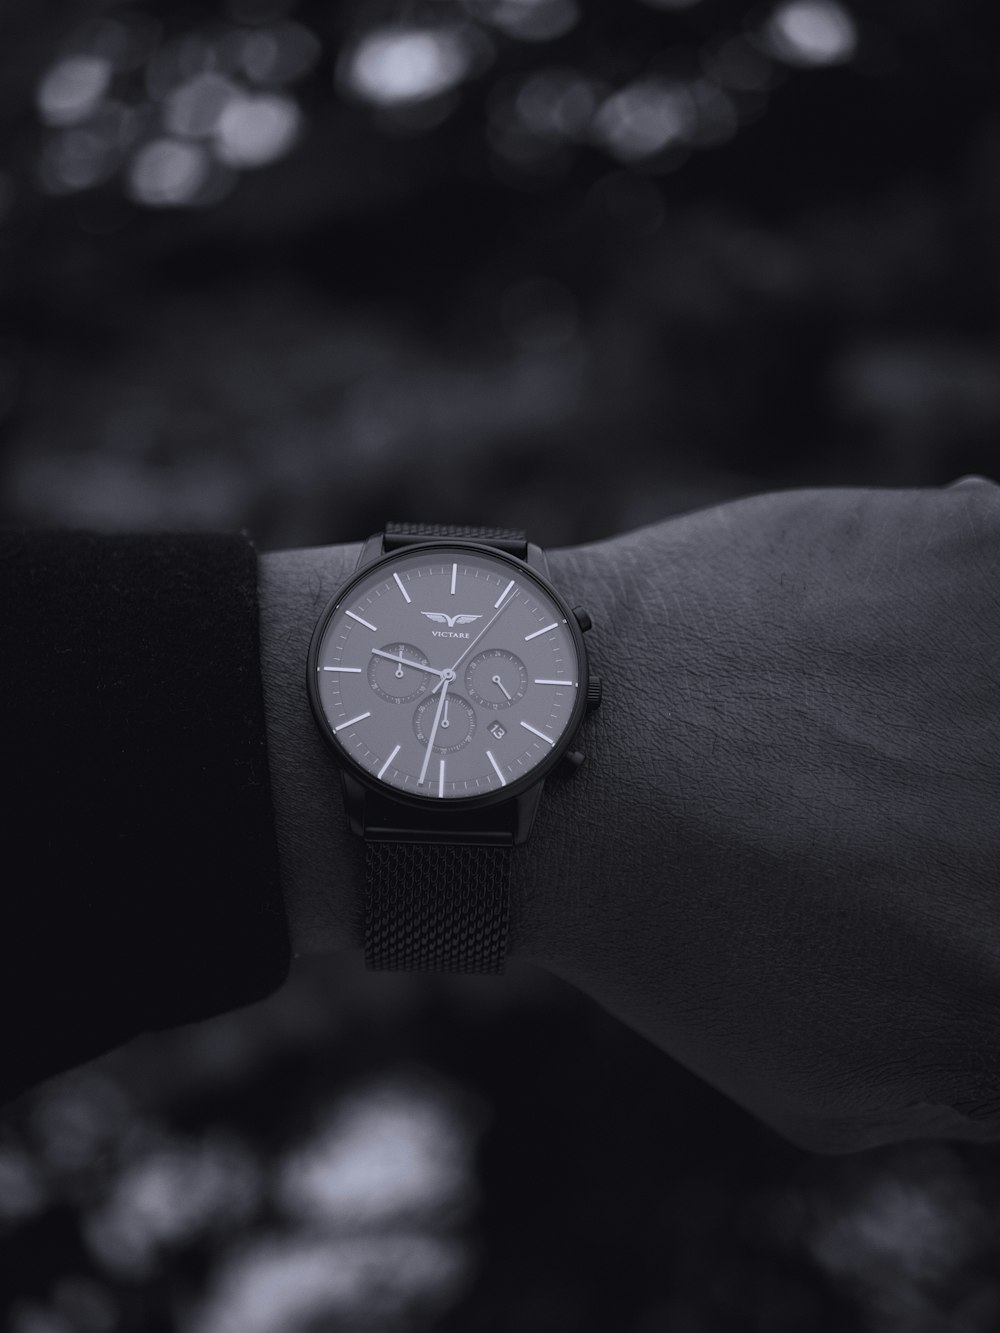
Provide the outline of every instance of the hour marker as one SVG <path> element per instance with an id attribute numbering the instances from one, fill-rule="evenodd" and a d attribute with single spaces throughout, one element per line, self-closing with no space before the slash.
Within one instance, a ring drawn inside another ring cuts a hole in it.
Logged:
<path id="1" fill-rule="evenodd" d="M 349 609 L 346 613 L 347 616 L 352 618 L 373 632 L 377 632 L 378 628 Z"/>
<path id="2" fill-rule="evenodd" d="M 324 671 L 346 673 L 361 673 L 363 668 L 357 667 L 332 666 L 324 666 L 320 669 Z"/>
<path id="3" fill-rule="evenodd" d="M 505 588 L 497 600 L 494 604 L 495 609 L 499 608 L 510 590 L 514 585 L 515 580 L 513 578 Z"/>
<path id="4" fill-rule="evenodd" d="M 550 745 L 554 745 L 554 740 L 543 732 L 537 729 L 527 722 L 522 720 L 520 725 L 538 737 L 545 741 Z"/>
<path id="5" fill-rule="evenodd" d="M 535 679 L 533 683 L 537 685 L 572 685 L 575 687 L 576 683 L 563 679 L 543 679 Z"/>
<path id="6" fill-rule="evenodd" d="M 402 745 L 397 744 L 377 774 L 377 777 L 381 779 L 391 764 L 393 760 L 398 753 Z"/>
<path id="7" fill-rule="evenodd" d="M 457 569 L 457 563 L 453 563 L 450 592 L 454 596 L 456 591 Z"/>
<path id="8" fill-rule="evenodd" d="M 353 726 L 357 722 L 363 722 L 366 717 L 372 717 L 371 711 L 367 713 L 359 713 L 356 717 L 352 717 L 334 728 L 335 732 L 343 732 L 345 726 Z M 524 726 L 524 722 L 521 722 L 521 726 Z"/>
<path id="9" fill-rule="evenodd" d="M 439 767 L 439 774 L 438 795 L 443 798 L 444 792 L 445 764 L 445 760 L 441 759 Z"/>
<path id="10" fill-rule="evenodd" d="M 372 717 L 371 711 L 367 713 L 360 713 L 355 717 L 348 718 L 349 721 L 341 722 L 340 726 L 335 726 L 335 732 L 343 732 L 345 726 L 353 726 L 357 722 L 363 722 L 366 717 Z"/>
<path id="11" fill-rule="evenodd" d="M 493 768 L 497 775 L 502 786 L 506 786 L 506 782 L 499 766 L 498 765 L 492 752 L 487 749 L 486 754 Z"/>
<path id="12" fill-rule="evenodd" d="M 526 636 L 524 640 L 526 642 L 558 628 L 558 623 L 553 623 Z"/>
<path id="13" fill-rule="evenodd" d="M 407 603 L 411 603 L 411 598 L 399 577 L 398 573 L 394 572 L 393 577 Z"/>

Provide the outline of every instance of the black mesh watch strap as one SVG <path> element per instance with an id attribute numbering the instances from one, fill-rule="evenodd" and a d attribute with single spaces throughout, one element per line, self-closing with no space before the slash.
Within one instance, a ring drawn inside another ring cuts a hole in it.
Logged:
<path id="1" fill-rule="evenodd" d="M 369 969 L 497 974 L 503 971 L 507 944 L 511 847 L 416 843 L 369 840 L 366 846 L 367 895 L 365 933 L 366 965 Z"/>
<path id="2" fill-rule="evenodd" d="M 426 523 L 406 523 L 390 522 L 385 525 L 383 548 L 386 553 L 417 541 L 427 541 L 439 538 L 450 540 L 468 540 L 485 542 L 522 559 L 527 556 L 527 536 L 524 531 L 512 528 Z"/>

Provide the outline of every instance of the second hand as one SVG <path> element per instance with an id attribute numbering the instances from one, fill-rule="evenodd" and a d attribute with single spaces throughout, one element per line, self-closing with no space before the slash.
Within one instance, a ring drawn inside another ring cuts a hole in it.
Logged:
<path id="1" fill-rule="evenodd" d="M 443 687 L 428 740 L 424 759 L 417 785 L 423 785 L 426 775 L 433 747 L 446 699 L 449 686 L 455 678 L 454 671 L 449 671 L 443 674 L 441 683 Z"/>
<path id="2" fill-rule="evenodd" d="M 465 657 L 513 601 L 517 590 L 515 586 L 499 608 L 479 633 L 467 646 L 453 664 L 451 671 L 453 678 L 455 671 Z M 441 685 L 443 681 L 439 681 L 432 690 L 432 695 Z"/>

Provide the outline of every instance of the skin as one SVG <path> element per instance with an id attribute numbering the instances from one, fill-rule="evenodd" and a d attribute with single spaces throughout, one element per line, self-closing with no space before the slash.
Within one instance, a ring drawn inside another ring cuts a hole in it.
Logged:
<path id="1" fill-rule="evenodd" d="M 1000 488 L 978 477 L 939 490 L 813 489 L 762 495 L 690 514 L 598 544 L 550 553 L 553 583 L 594 617 L 588 643 L 593 671 L 604 679 L 604 705 L 583 724 L 587 761 L 574 776 L 549 780 L 531 841 L 514 854 L 511 957 L 545 968 L 581 990 L 789 1139 L 816 1152 L 847 1152 L 910 1138 L 1000 1139 Z M 271 762 L 286 894 L 296 952 L 360 949 L 364 852 L 345 826 L 337 772 L 305 701 L 304 664 L 312 626 L 357 561 L 357 545 L 267 554 L 261 561 L 262 634 Z"/>

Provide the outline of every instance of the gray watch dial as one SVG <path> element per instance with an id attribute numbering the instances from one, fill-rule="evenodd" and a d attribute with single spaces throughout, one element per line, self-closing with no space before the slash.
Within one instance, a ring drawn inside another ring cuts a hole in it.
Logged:
<path id="1" fill-rule="evenodd" d="M 314 637 L 314 701 L 319 719 L 343 754 L 385 786 L 434 800 L 481 797 L 515 784 L 551 757 L 567 738 L 567 727 L 579 714 L 581 667 L 577 635 L 561 605 L 525 565 L 476 549 L 417 547 L 382 560 L 360 574 L 326 613 Z"/>

